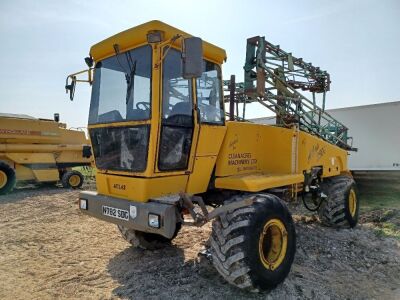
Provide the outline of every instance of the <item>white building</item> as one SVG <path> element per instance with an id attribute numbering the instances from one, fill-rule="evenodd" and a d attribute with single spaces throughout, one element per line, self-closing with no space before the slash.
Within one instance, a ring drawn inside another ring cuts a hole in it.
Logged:
<path id="1" fill-rule="evenodd" d="M 343 108 L 327 110 L 329 114 L 349 128 L 349 136 L 353 138 L 353 147 L 358 148 L 358 152 L 350 152 L 349 163 L 350 169 L 355 171 L 368 170 L 380 171 L 395 170 L 400 171 L 400 101 L 392 102 Z M 262 118 L 252 119 L 251 122 L 266 124 L 275 124 L 275 117 Z"/>

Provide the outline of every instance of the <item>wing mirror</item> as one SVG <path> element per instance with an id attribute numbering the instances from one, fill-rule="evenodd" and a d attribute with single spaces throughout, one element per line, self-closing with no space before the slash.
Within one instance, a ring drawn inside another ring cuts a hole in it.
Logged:
<path id="1" fill-rule="evenodd" d="M 203 56 L 202 39 L 197 37 L 191 37 L 183 39 L 182 48 L 183 72 L 183 78 L 188 79 L 196 78 L 201 77 L 203 70 Z"/>
<path id="2" fill-rule="evenodd" d="M 69 97 L 71 101 L 73 100 L 75 91 L 76 83 L 76 76 L 68 76 L 66 80 L 66 86 L 65 84 L 66 93 L 70 92 L 69 93 Z M 69 79 L 71 79 L 71 83 L 69 85 Z"/>

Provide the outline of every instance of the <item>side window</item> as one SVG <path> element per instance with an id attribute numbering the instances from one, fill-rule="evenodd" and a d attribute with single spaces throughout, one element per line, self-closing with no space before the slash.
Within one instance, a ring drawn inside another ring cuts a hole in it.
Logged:
<path id="1" fill-rule="evenodd" d="M 192 101 L 190 80 L 182 78 L 181 53 L 174 49 L 170 49 L 165 58 L 163 64 L 163 106 L 162 113 L 163 123 L 174 124 L 182 124 L 190 125 L 192 122 L 193 106 Z"/>
<path id="2" fill-rule="evenodd" d="M 222 89 L 221 84 L 221 72 L 219 66 L 213 63 L 204 60 L 204 70 L 201 77 L 196 80 L 197 101 L 200 112 L 200 122 L 205 123 L 223 124 L 224 120 L 223 97 L 221 93 Z"/>
<path id="3" fill-rule="evenodd" d="M 190 81 L 182 78 L 182 69 L 181 52 L 170 48 L 163 62 L 162 110 L 161 131 L 158 166 L 159 170 L 163 171 L 182 170 L 187 169 L 192 139 L 193 129 L 193 105 Z"/>

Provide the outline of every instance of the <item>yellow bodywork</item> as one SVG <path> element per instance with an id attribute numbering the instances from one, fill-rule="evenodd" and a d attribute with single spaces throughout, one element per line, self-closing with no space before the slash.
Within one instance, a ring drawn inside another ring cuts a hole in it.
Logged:
<path id="1" fill-rule="evenodd" d="M 127 51 L 142 45 L 147 44 L 147 34 L 155 30 L 164 32 L 164 40 L 169 40 L 176 35 L 180 35 L 183 37 L 191 37 L 191 35 L 176 28 L 157 20 L 151 21 L 121 32 L 102 41 L 92 46 L 89 52 L 96 62 L 97 61 L 115 55 L 113 47 L 114 44 L 118 44 L 121 52 Z M 203 41 L 203 49 L 204 57 L 211 60 L 216 61 L 221 64 L 226 58 L 226 51 L 212 44 Z M 178 39 L 172 45 L 179 48 L 181 47 L 182 39 Z"/>
<path id="2" fill-rule="evenodd" d="M 323 177 L 335 176 L 347 170 L 347 152 L 339 148 L 305 132 L 299 131 L 295 128 L 291 129 L 273 126 L 239 122 L 228 122 L 226 135 L 217 160 L 216 169 L 216 181 L 215 186 L 219 188 L 250 191 L 254 192 L 277 187 L 290 185 L 303 182 L 304 178 L 303 172 L 315 167 L 323 166 Z"/>
<path id="3" fill-rule="evenodd" d="M 84 131 L 70 130 L 66 129 L 66 125 L 50 120 L 36 119 L 28 116 L 2 115 L 0 118 L 0 160 L 10 165 L 16 171 L 16 180 L 34 180 L 39 182 L 54 181 L 59 181 L 59 169 L 68 169 L 74 166 L 85 165 L 90 165 L 92 159 L 83 157 L 83 146 L 89 146 L 89 141 L 86 137 Z"/>
<path id="4" fill-rule="evenodd" d="M 150 120 L 140 121 L 131 121 L 103 124 L 89 125 L 89 129 L 107 127 L 131 126 L 145 124 L 150 125 L 150 130 L 146 169 L 142 172 L 115 171 L 97 169 L 97 189 L 100 194 L 136 201 L 145 202 L 153 198 L 183 192 L 190 194 L 205 193 L 212 184 L 213 188 L 256 192 L 272 188 L 301 184 L 304 180 L 304 173 L 315 167 L 323 167 L 323 177 L 334 176 L 348 171 L 346 151 L 319 138 L 293 128 L 286 128 L 242 122 L 226 122 L 220 125 L 199 124 L 198 115 L 194 114 L 194 126 L 188 166 L 186 170 L 161 172 L 157 163 L 160 140 L 162 97 L 162 54 L 165 47 L 181 48 L 182 38 L 171 41 L 173 36 L 191 37 L 187 33 L 159 21 L 151 21 L 115 35 L 91 47 L 90 54 L 96 62 L 115 55 L 113 45 L 118 44 L 121 53 L 147 44 L 152 46 L 152 64 L 151 115 Z M 226 54 L 224 50 L 203 40 L 203 50 L 204 58 L 221 66 L 226 59 Z M 154 31 L 162 31 L 164 39 L 159 43 L 147 43 L 147 34 Z M 192 80 L 194 105 L 197 104 L 195 85 L 195 79 Z"/>

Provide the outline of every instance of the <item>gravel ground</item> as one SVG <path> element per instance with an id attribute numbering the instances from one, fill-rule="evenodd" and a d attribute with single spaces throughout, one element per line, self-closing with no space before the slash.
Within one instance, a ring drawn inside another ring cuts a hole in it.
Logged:
<path id="1" fill-rule="evenodd" d="M 77 208 L 78 191 L 71 191 L 58 188 L 22 188 L 9 195 L 0 197 L 0 299 L 32 299 L 76 298 L 95 299 L 126 298 L 140 299 L 179 298 L 213 299 L 217 298 L 258 299 L 400 299 L 400 244 L 398 240 L 376 235 L 374 225 L 367 220 L 355 229 L 339 230 L 323 227 L 317 220 L 298 207 L 291 205 L 297 229 L 297 254 L 291 271 L 285 282 L 272 291 L 255 294 L 246 293 L 230 286 L 220 277 L 206 257 L 198 254 L 206 246 L 211 226 L 200 228 L 184 228 L 170 247 L 162 250 L 148 251 L 133 249 L 120 236 L 115 226 L 81 214 Z"/>

